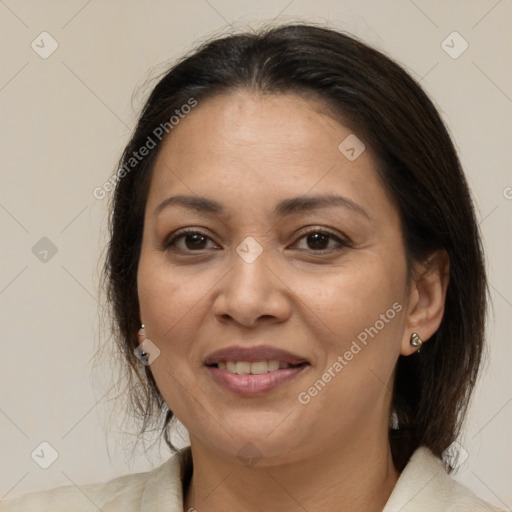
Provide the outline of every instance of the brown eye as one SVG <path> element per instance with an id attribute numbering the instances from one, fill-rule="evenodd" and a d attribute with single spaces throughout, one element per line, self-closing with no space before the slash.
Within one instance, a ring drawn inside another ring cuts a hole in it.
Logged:
<path id="1" fill-rule="evenodd" d="M 307 235 L 307 241 L 308 247 L 315 250 L 327 248 L 331 237 L 323 233 L 315 233 Z"/>
<path id="2" fill-rule="evenodd" d="M 164 245 L 164 249 L 174 249 L 186 252 L 191 252 L 204 250 L 208 249 L 208 243 L 213 243 L 207 235 L 201 232 L 193 230 L 189 230 L 187 231 L 182 231 L 172 236 Z M 219 247 L 214 244 L 214 248 L 218 249 Z"/>
<path id="3" fill-rule="evenodd" d="M 206 246 L 207 238 L 201 234 L 197 233 L 193 234 L 184 235 L 183 238 L 185 240 L 185 244 L 188 249 L 202 249 Z"/>
<path id="4" fill-rule="evenodd" d="M 348 242 L 346 242 L 338 236 L 332 233 L 318 229 L 304 233 L 295 244 L 302 250 L 308 250 L 316 252 L 329 252 L 342 249 L 349 246 Z"/>

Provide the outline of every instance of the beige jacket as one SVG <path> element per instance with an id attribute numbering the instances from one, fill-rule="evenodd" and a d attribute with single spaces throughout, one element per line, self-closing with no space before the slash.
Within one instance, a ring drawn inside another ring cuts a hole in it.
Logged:
<path id="1" fill-rule="evenodd" d="M 89 484 L 78 487 L 69 485 L 46 491 L 33 492 L 12 500 L 7 500 L 0 503 L 0 512 L 91 512 L 100 510 L 102 512 L 185 512 L 183 508 L 182 477 L 183 472 L 191 467 L 190 448 L 185 448 L 152 471 L 122 476 L 104 483 Z M 426 448 L 422 447 L 416 450 L 400 477 L 385 507 L 382 512 L 443 512 L 500 511 L 476 497 L 473 493 L 450 477 L 445 471 L 441 461 Z"/>

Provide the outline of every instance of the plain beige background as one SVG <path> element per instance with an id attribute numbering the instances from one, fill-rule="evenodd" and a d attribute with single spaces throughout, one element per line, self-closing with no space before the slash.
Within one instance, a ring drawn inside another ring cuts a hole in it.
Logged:
<path id="1" fill-rule="evenodd" d="M 512 310 L 511 248 L 512 179 L 511 170 L 512 56 L 512 2 L 508 0 L 391 0 L 240 1 L 228 0 L 154 1 L 30 1 L 0 0 L 1 67 L 0 71 L 1 143 L 0 217 L 2 248 L 0 295 L 2 341 L 0 419 L 0 498 L 11 498 L 23 493 L 64 484 L 94 482 L 129 472 L 147 470 L 168 457 L 165 447 L 154 446 L 147 459 L 140 448 L 129 459 L 131 437 L 118 433 L 108 416 L 113 407 L 104 400 L 112 370 L 106 365 L 91 378 L 91 357 L 103 339 L 98 322 L 98 267 L 105 241 L 107 200 L 94 199 L 93 190 L 108 179 L 129 136 L 147 89 L 146 81 L 200 41 L 234 24 L 236 31 L 274 19 L 280 22 L 303 20 L 324 23 L 353 33 L 392 56 L 419 80 L 439 108 L 453 136 L 474 194 L 485 242 L 494 310 L 488 324 L 489 358 L 484 368 L 461 444 L 468 454 L 456 477 L 482 497 L 502 508 L 512 508 L 512 355 L 510 334 Z M 59 455 L 49 469 L 42 469 L 30 455 L 35 452 L 51 458 L 51 449 L 39 443 L 48 442 Z M 467 41 L 468 48 L 454 59 Z M 48 56 L 53 44 L 59 47 Z"/>

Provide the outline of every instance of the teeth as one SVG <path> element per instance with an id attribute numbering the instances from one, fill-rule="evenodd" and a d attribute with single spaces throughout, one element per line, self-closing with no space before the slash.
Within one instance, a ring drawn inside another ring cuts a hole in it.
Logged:
<path id="1" fill-rule="evenodd" d="M 262 361 L 258 362 L 252 362 L 250 365 L 250 373 L 253 374 L 258 375 L 266 373 L 268 370 L 268 365 L 267 361 Z"/>
<path id="2" fill-rule="evenodd" d="M 236 369 L 235 370 L 237 374 L 243 375 L 250 374 L 251 372 L 251 363 L 249 362 L 236 362 L 235 365 L 236 365 Z"/>
<path id="3" fill-rule="evenodd" d="M 252 374 L 255 375 L 259 375 L 280 369 L 290 368 L 292 366 L 285 362 L 281 362 L 277 360 L 270 360 L 266 361 L 251 362 L 243 361 L 239 361 L 235 362 L 231 361 L 225 362 L 219 362 L 217 365 L 219 369 L 225 369 L 230 372 L 242 375 Z"/>
<path id="4" fill-rule="evenodd" d="M 267 362 L 268 364 L 268 371 L 275 371 L 279 369 L 280 365 L 279 361 L 276 360 L 272 360 Z"/>

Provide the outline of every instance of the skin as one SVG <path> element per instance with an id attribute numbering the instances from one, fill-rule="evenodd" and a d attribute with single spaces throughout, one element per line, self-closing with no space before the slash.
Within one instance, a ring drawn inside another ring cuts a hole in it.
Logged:
<path id="1" fill-rule="evenodd" d="M 408 273 L 398 212 L 377 174 L 369 146 L 355 161 L 349 161 L 337 147 L 352 131 L 328 116 L 321 103 L 295 95 L 263 95 L 243 90 L 203 101 L 172 131 L 158 154 L 148 196 L 138 280 L 141 319 L 145 325 L 145 335 L 162 351 L 150 367 L 165 401 L 190 433 L 194 469 L 192 481 L 185 493 L 185 510 L 299 510 L 381 511 L 399 476 L 394 467 L 387 438 L 394 370 L 399 354 L 408 356 L 416 350 L 409 342 L 412 332 L 418 332 L 425 341 L 436 331 L 442 318 L 446 288 L 446 256 L 436 252 L 428 263 L 416 263 L 413 274 Z M 311 365 L 284 386 L 258 397 L 239 397 L 214 383 L 202 362 L 212 351 L 234 345 L 270 345 L 296 353 L 309 361 Z M 402 308 L 321 391 L 306 404 L 298 402 L 298 394 L 308 390 L 366 328 L 372 326 L 397 302 Z M 365 215 L 341 205 L 278 216 L 272 210 L 282 199 L 318 194 L 341 194 L 364 209 Z M 178 194 L 202 196 L 223 203 L 225 214 L 209 213 L 174 205 L 153 214 L 161 201 Z M 195 228 L 207 236 L 199 251 L 189 236 L 164 249 L 165 240 L 182 228 Z M 254 238 L 263 250 L 254 262 L 246 263 L 235 250 L 248 235 Z M 329 238 L 320 250 L 305 233 L 327 230 L 348 243 L 346 247 Z M 249 463 L 240 457 L 249 444 L 256 448 L 257 460 Z"/>

